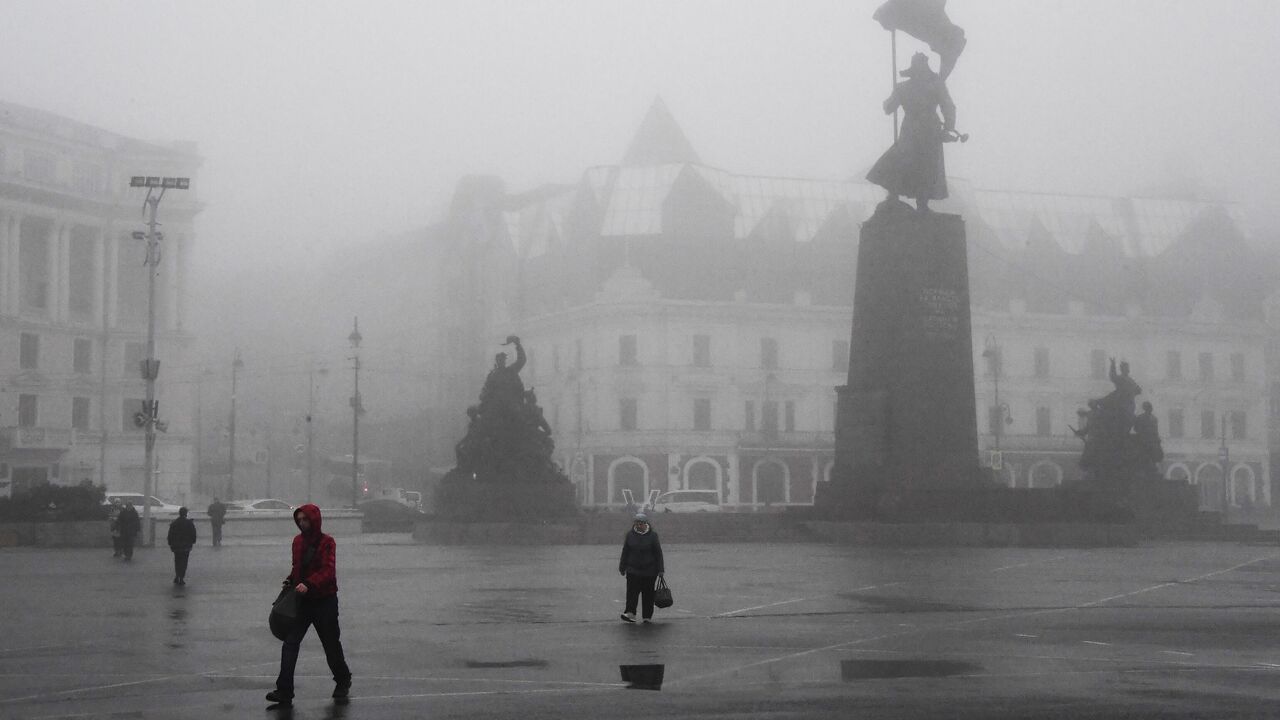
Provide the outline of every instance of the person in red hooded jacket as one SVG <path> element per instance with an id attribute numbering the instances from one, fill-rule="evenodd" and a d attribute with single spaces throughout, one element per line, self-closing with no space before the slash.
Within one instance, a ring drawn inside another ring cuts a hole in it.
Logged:
<path id="1" fill-rule="evenodd" d="M 292 541 L 292 570 L 284 582 L 285 587 L 294 586 L 299 596 L 297 620 L 293 629 L 283 642 L 280 671 L 275 690 L 266 695 L 268 701 L 286 706 L 291 705 L 294 694 L 294 673 L 301 642 L 309 626 L 314 625 L 323 647 L 335 684 L 332 696 L 339 699 L 348 697 L 352 676 L 345 659 L 340 637 L 336 574 L 336 543 L 333 537 L 323 533 L 321 511 L 315 504 L 305 504 L 294 510 L 293 516 L 300 533 Z"/>

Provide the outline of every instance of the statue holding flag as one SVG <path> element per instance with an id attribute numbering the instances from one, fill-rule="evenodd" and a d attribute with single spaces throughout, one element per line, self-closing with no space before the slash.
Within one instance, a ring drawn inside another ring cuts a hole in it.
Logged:
<path id="1" fill-rule="evenodd" d="M 896 84 L 890 96 L 884 103 L 885 113 L 895 113 L 895 141 L 870 170 L 867 179 L 885 188 L 893 201 L 902 196 L 915 199 L 919 210 L 927 210 L 929 201 L 948 197 L 942 143 L 967 140 L 968 135 L 957 134 L 955 107 L 944 84 L 966 42 L 963 29 L 951 23 L 945 12 L 945 0 L 890 0 L 877 10 L 873 17 L 887 29 L 895 32 L 899 29 L 927 43 L 941 58 L 941 73 L 936 73 L 930 68 L 927 55 L 916 53 L 909 68 L 898 74 L 908 79 Z M 896 113 L 900 108 L 904 113 L 901 131 L 896 130 Z"/>

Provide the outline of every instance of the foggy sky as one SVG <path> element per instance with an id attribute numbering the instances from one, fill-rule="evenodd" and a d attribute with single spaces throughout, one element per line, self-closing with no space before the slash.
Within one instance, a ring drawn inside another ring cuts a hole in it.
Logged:
<path id="1" fill-rule="evenodd" d="M 891 121 L 879 110 L 891 80 L 889 35 L 869 17 L 880 0 L 728 0 L 357 2 L 84 2 L 8 0 L 0 33 L 0 97 L 145 140 L 195 140 L 205 161 L 195 190 L 207 208 L 197 219 L 196 333 L 223 366 L 233 344 L 259 342 L 277 353 L 308 351 L 278 328 L 302 328 L 289 314 L 304 312 L 311 286 L 284 288 L 337 254 L 438 220 L 460 176 L 477 173 L 498 174 L 515 193 L 545 182 L 576 182 L 588 166 L 617 163 L 654 96 L 662 96 L 705 163 L 738 173 L 819 178 L 860 177 L 891 140 Z M 1280 85 L 1266 74 L 1277 66 L 1274 40 L 1280 33 L 1280 3 L 1264 0 L 951 0 L 948 11 L 970 40 L 949 82 L 968 145 L 948 147 L 948 172 L 986 188 L 1090 194 L 1149 194 L 1190 187 L 1206 198 L 1241 202 L 1246 230 L 1256 239 L 1277 238 L 1280 215 L 1273 198 L 1280 185 Z M 325 320 L 313 333 L 341 351 L 350 316 Z M 900 68 L 920 45 L 899 35 Z"/>

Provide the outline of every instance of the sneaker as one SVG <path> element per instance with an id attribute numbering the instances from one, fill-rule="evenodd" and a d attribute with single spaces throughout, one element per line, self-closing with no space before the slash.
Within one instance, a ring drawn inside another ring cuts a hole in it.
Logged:
<path id="1" fill-rule="evenodd" d="M 286 707 L 292 706 L 292 697 L 290 696 L 286 697 L 277 690 L 273 690 L 266 694 L 265 698 L 268 702 Z"/>
<path id="2" fill-rule="evenodd" d="M 625 612 L 620 615 L 620 619 L 625 622 L 630 623 L 635 623 L 635 619 L 634 614 Z"/>
<path id="3" fill-rule="evenodd" d="M 352 682 L 351 678 L 347 678 L 346 680 L 337 682 L 331 696 L 336 699 L 344 699 L 349 696 L 349 692 Z"/>

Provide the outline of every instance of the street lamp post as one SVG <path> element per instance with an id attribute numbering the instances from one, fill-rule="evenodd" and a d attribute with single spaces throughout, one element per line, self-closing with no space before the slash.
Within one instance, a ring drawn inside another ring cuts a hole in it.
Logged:
<path id="1" fill-rule="evenodd" d="M 163 236 L 156 229 L 158 224 L 156 217 L 158 206 L 168 189 L 185 190 L 189 188 L 189 177 L 131 176 L 130 187 L 147 187 L 143 209 L 146 216 L 147 232 L 133 232 L 134 239 L 146 240 L 145 264 L 148 277 L 148 315 L 146 355 L 140 367 L 145 384 L 145 397 L 143 409 L 136 417 L 145 431 L 143 526 L 147 528 L 148 546 L 155 543 L 155 527 L 151 524 L 150 498 L 154 491 L 154 449 L 157 430 L 164 431 L 164 425 L 158 421 L 158 409 L 155 397 L 155 386 L 160 364 L 155 357 L 155 286 L 157 267 L 161 256 L 160 246 Z"/>
<path id="2" fill-rule="evenodd" d="M 308 411 L 306 417 L 307 447 L 307 467 L 306 474 L 307 484 L 306 497 L 308 502 L 312 502 L 314 461 L 313 446 L 314 442 L 313 419 L 315 412 L 315 378 L 316 370 L 313 362 L 309 368 L 309 396 Z M 327 375 L 328 370 L 322 367 L 319 371 L 321 376 Z"/>
<path id="3" fill-rule="evenodd" d="M 353 415 L 352 487 L 352 507 L 356 508 L 358 504 L 359 492 L 358 473 L 359 463 L 359 417 L 362 410 L 359 382 L 360 360 L 358 352 L 362 338 L 358 329 L 358 317 L 353 320 L 353 330 L 348 339 L 354 353 L 353 359 L 354 381 L 354 393 L 351 399 L 351 404 Z"/>
<path id="4" fill-rule="evenodd" d="M 1230 505 L 1229 451 L 1226 440 L 1227 436 L 1226 425 L 1227 427 L 1227 412 L 1223 411 L 1221 419 L 1221 436 L 1219 452 L 1219 458 L 1223 482 L 1223 502 L 1222 517 L 1224 524 L 1227 520 L 1227 516 Z"/>
<path id="5" fill-rule="evenodd" d="M 994 335 L 988 334 L 985 339 L 983 357 L 988 359 L 994 386 L 994 401 L 997 417 L 993 429 L 995 458 L 1000 458 L 1001 446 L 1001 437 L 1004 425 L 1012 420 L 1008 416 L 1008 407 L 1000 402 L 999 389 L 999 379 L 1001 372 L 1002 359 L 999 345 Z M 993 469 L 1001 469 L 997 467 Z"/>
<path id="6" fill-rule="evenodd" d="M 229 500 L 234 499 L 236 452 L 236 413 L 237 391 L 237 378 L 238 372 L 244 365 L 237 347 L 232 365 L 230 409 L 229 420 L 229 470 L 227 490 L 227 496 Z"/>

